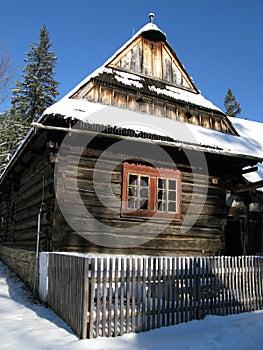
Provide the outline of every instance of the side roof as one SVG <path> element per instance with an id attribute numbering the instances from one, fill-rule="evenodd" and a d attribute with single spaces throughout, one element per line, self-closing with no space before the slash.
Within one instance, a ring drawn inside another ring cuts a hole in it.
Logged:
<path id="1" fill-rule="evenodd" d="M 254 146 L 255 150 L 255 154 L 256 154 L 263 159 L 263 123 L 261 122 L 252 121 L 233 117 L 229 117 L 229 118 L 241 137 L 245 139 L 249 139 Z M 258 170 L 247 174 L 243 175 L 246 180 L 252 183 L 258 182 L 263 180 L 263 164 L 259 162 L 257 165 Z M 257 190 L 263 191 L 263 186 Z"/>
<path id="2" fill-rule="evenodd" d="M 124 110 L 114 106 L 107 106 L 85 100 L 68 98 L 58 102 L 47 109 L 43 115 L 43 119 L 52 116 L 63 117 L 84 122 L 88 125 L 101 125 L 101 130 L 111 128 L 120 134 L 122 129 L 130 130 L 132 134 L 142 135 L 143 132 L 147 135 L 143 137 L 153 139 L 158 142 L 164 139 L 169 140 L 170 145 L 178 146 L 182 148 L 243 158 L 248 158 L 261 160 L 263 156 L 259 143 L 247 135 L 241 136 L 226 134 L 188 123 L 138 112 L 132 111 L 125 109 Z"/>

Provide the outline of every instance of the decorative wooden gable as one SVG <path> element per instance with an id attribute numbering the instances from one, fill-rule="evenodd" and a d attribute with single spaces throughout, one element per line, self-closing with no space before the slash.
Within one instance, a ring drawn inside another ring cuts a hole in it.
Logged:
<path id="1" fill-rule="evenodd" d="M 153 22 L 153 15 L 149 14 L 151 22 L 142 28 L 126 43 L 101 67 L 92 74 L 69 94 L 70 98 L 85 99 L 91 102 L 114 106 L 138 112 L 145 113 L 193 124 L 225 133 L 237 134 L 224 113 L 211 102 L 205 99 L 198 90 L 174 51 L 166 41 L 166 36 Z"/>
<path id="2" fill-rule="evenodd" d="M 129 46 L 116 56 L 108 65 L 109 67 L 122 69 L 133 73 L 142 74 L 155 79 L 159 79 L 191 91 L 198 93 L 196 88 L 173 51 L 165 41 L 155 41 L 148 32 L 142 32 L 140 36 L 136 38 Z"/>

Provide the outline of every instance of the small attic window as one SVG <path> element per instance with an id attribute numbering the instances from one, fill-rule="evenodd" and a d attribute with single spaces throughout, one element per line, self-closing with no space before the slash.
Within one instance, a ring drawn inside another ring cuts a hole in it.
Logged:
<path id="1" fill-rule="evenodd" d="M 149 30 L 144 32 L 140 35 L 142 35 L 144 39 L 151 41 L 158 42 L 165 42 L 166 40 L 166 36 L 161 31 L 155 30 Z"/>
<path id="2" fill-rule="evenodd" d="M 188 110 L 185 114 L 185 115 L 188 120 L 192 118 L 192 115 Z"/>

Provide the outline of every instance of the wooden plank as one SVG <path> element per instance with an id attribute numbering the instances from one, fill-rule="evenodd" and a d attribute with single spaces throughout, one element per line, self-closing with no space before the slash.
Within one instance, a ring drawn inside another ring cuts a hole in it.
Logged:
<path id="1" fill-rule="evenodd" d="M 236 257 L 232 257 L 231 260 L 231 274 L 232 280 L 231 278 L 232 284 L 232 301 L 233 299 L 232 306 L 232 311 L 235 315 L 237 312 L 237 306 L 238 302 L 237 298 L 236 281 Z"/>
<path id="2" fill-rule="evenodd" d="M 118 300 L 119 302 L 118 293 L 118 287 L 119 269 L 119 258 L 117 257 L 116 256 L 114 260 L 115 262 L 115 267 L 114 265 L 115 272 L 115 276 L 114 281 L 115 279 L 114 294 L 114 332 L 113 336 L 115 337 L 119 335 L 118 330 L 118 322 L 119 318 L 118 311 Z"/>
<path id="3" fill-rule="evenodd" d="M 195 258 L 195 260 L 194 264 L 196 270 L 195 272 L 197 276 L 196 281 L 196 285 L 197 303 L 196 307 L 197 311 L 197 319 L 200 320 L 201 318 L 201 306 L 202 308 L 201 301 L 201 281 L 202 277 L 201 272 L 201 263 L 200 258 Z"/>
<path id="4" fill-rule="evenodd" d="M 239 278 L 239 274 L 238 257 L 236 256 L 234 257 L 233 258 L 234 270 L 233 272 L 234 282 L 235 298 L 235 313 L 239 313 L 240 311 L 240 299 L 239 282 L 238 284 Z"/>
<path id="5" fill-rule="evenodd" d="M 242 302 L 243 310 L 241 311 L 247 311 L 246 298 L 246 286 L 245 269 L 245 264 L 244 257 L 242 256 L 240 257 L 241 271 L 241 281 L 240 285 L 242 293 Z"/>
<path id="6" fill-rule="evenodd" d="M 142 299 L 141 292 L 141 259 L 139 256 L 137 259 L 137 280 L 136 278 L 137 286 L 137 296 L 136 301 L 137 313 L 137 317 L 136 332 L 140 332 L 141 330 L 142 325 L 141 324 L 141 297 Z"/>
<path id="7" fill-rule="evenodd" d="M 180 312 L 180 323 L 186 322 L 185 321 L 185 312 L 184 308 L 185 302 L 185 291 L 184 293 L 185 287 L 185 281 L 184 277 L 185 271 L 185 259 L 181 257 L 179 259 L 179 288 Z"/>
<path id="8" fill-rule="evenodd" d="M 246 311 L 250 311 L 249 298 L 249 284 L 248 267 L 248 261 L 246 256 L 243 256 L 244 268 L 244 276 L 245 294 L 245 299 Z"/>
<path id="9" fill-rule="evenodd" d="M 258 309 L 261 310 L 263 309 L 263 288 L 262 284 L 263 276 L 263 258 L 261 257 L 256 257 L 256 259 L 257 265 L 256 263 L 258 273 L 257 274 L 258 295 Z"/>
<path id="10" fill-rule="evenodd" d="M 253 304 L 252 305 L 252 311 L 257 310 L 257 295 L 256 297 L 257 289 L 256 279 L 255 262 L 255 256 L 251 256 L 251 270 L 252 286 L 251 285 L 252 291 L 252 296 L 253 294 L 252 300 Z"/>
<path id="11" fill-rule="evenodd" d="M 152 329 L 151 314 L 152 316 L 152 302 L 151 304 L 152 298 L 151 299 L 152 293 L 152 270 L 152 258 L 149 257 L 148 259 L 147 268 L 147 326 L 146 330 L 148 330 Z"/>
<path id="12" fill-rule="evenodd" d="M 209 300 L 209 295 L 208 297 L 209 289 L 208 285 L 209 283 L 208 272 L 209 268 L 208 264 L 207 257 L 203 257 L 203 284 L 202 288 L 204 297 L 204 315 L 210 313 Z"/>
<path id="13" fill-rule="evenodd" d="M 165 321 L 166 315 L 166 302 L 167 298 L 166 291 L 166 279 L 167 267 L 166 265 L 167 259 L 168 258 L 164 257 L 162 259 L 162 268 L 161 266 L 162 273 L 161 292 L 160 298 L 161 302 L 161 326 L 165 326 L 166 325 Z"/>
<path id="14" fill-rule="evenodd" d="M 255 307 L 254 306 L 254 289 L 253 276 L 254 272 L 253 263 L 253 258 L 254 257 L 250 256 L 248 258 L 248 265 L 249 281 L 249 285 L 250 303 L 250 311 L 254 311 Z"/>
<path id="15" fill-rule="evenodd" d="M 181 299 L 180 290 L 180 259 L 181 258 L 177 257 L 175 259 L 176 265 L 175 263 L 176 269 L 176 289 L 176 324 L 179 324 L 181 319 L 180 318 Z"/>
<path id="16" fill-rule="evenodd" d="M 132 323 L 131 331 L 134 333 L 136 330 L 136 320 L 138 316 L 136 309 L 135 296 L 136 277 L 136 271 L 135 258 L 132 258 L 132 291 L 131 289 L 132 297 L 132 308 L 131 312 L 132 318 L 131 324 Z"/>
<path id="17" fill-rule="evenodd" d="M 131 261 L 129 257 L 127 257 L 126 260 L 127 264 L 126 271 L 126 333 L 129 333 L 130 331 L 130 319 L 132 315 L 130 314 L 131 312 L 130 308 L 131 308 L 130 304 L 131 298 Z"/>
<path id="18" fill-rule="evenodd" d="M 220 314 L 224 315 L 228 315 L 229 313 L 229 304 L 232 297 L 232 293 L 231 288 L 229 282 L 230 274 L 229 276 L 228 265 L 229 257 L 222 257 L 224 256 L 220 257 L 221 262 L 222 276 L 223 288 L 223 292 L 222 296 L 223 298 L 222 313 Z"/>
<path id="19" fill-rule="evenodd" d="M 147 275 L 147 261 L 145 257 L 143 257 L 142 260 L 142 298 L 142 331 L 146 331 L 147 328 L 146 323 L 146 317 L 147 313 L 146 308 L 146 293 Z"/>
<path id="20" fill-rule="evenodd" d="M 239 256 L 238 259 L 239 279 L 238 277 L 238 288 L 240 292 L 240 310 L 241 312 L 245 311 L 244 299 L 243 278 L 243 270 L 242 261 L 242 257 Z"/>
<path id="21" fill-rule="evenodd" d="M 217 301 L 218 309 L 217 314 L 222 315 L 224 314 L 224 307 L 223 305 L 224 293 L 227 292 L 228 288 L 223 278 L 223 272 L 225 269 L 224 260 L 222 260 L 222 257 L 215 257 L 217 268 L 217 286 L 218 284 L 217 291 Z"/>
<path id="22" fill-rule="evenodd" d="M 215 269 L 213 265 L 213 260 L 210 256 L 208 259 L 209 259 L 209 284 L 210 306 L 211 314 L 214 315 L 215 313 L 215 279 L 215 275 L 214 273 Z"/>
<path id="23" fill-rule="evenodd" d="M 103 258 L 103 267 L 102 276 L 103 274 L 102 283 L 102 288 L 103 292 L 102 299 L 102 337 L 105 337 L 106 335 L 106 322 L 108 318 L 107 315 L 107 283 L 108 269 L 107 258 Z M 108 326 L 109 328 L 109 325 Z"/>
<path id="24" fill-rule="evenodd" d="M 102 260 L 99 256 L 96 260 L 97 264 L 96 269 L 96 275 L 97 279 L 96 290 L 97 291 L 96 296 L 96 337 L 99 337 L 100 335 L 100 327 L 101 319 L 100 321 L 101 307 L 101 274 L 102 270 L 101 261 Z"/>
<path id="25" fill-rule="evenodd" d="M 231 257 L 226 257 L 225 260 L 225 268 L 224 268 L 227 274 L 226 289 L 226 290 L 228 297 L 228 314 L 233 314 L 233 299 L 234 299 L 232 283 L 232 273 Z"/>
<path id="26" fill-rule="evenodd" d="M 215 273 L 215 299 L 216 315 L 220 315 L 221 314 L 220 305 L 220 299 L 221 295 L 222 285 L 220 278 L 220 262 L 218 258 L 219 257 L 214 257 Z"/>
<path id="27" fill-rule="evenodd" d="M 205 290 L 206 280 L 205 275 L 205 271 L 206 267 L 205 262 L 206 261 L 204 257 L 201 257 L 200 260 L 201 266 L 200 264 L 201 274 L 201 280 L 200 278 L 201 283 L 200 287 L 201 297 L 201 317 L 202 319 L 205 317 L 206 313 L 207 312 L 205 302 L 206 304 Z"/>
<path id="28" fill-rule="evenodd" d="M 161 324 L 160 320 L 161 312 L 161 284 L 162 279 L 161 262 L 161 257 L 157 258 L 157 289 L 156 293 L 157 301 L 157 328 L 160 328 Z"/>
<path id="29" fill-rule="evenodd" d="M 89 313 L 90 311 L 89 328 L 89 339 L 93 339 L 94 335 L 94 329 L 93 331 L 94 323 L 94 315 L 96 318 L 96 315 L 94 309 L 95 288 L 95 258 L 92 258 L 91 261 L 91 267 L 90 286 L 90 308 Z M 96 338 L 96 333 L 95 336 Z"/>
<path id="30" fill-rule="evenodd" d="M 176 275 L 176 258 L 172 256 L 171 263 L 172 274 L 171 279 L 171 325 L 175 325 L 176 324 L 175 311 L 177 309 L 176 302 L 177 304 L 176 296 L 177 292 L 176 290 L 177 286 Z"/>
<path id="31" fill-rule="evenodd" d="M 228 315 L 233 313 L 232 310 L 232 296 L 231 279 L 232 279 L 231 274 L 231 257 L 225 257 L 224 259 L 224 263 L 223 270 L 225 270 L 226 276 L 226 280 L 224 288 L 226 292 L 227 298 L 227 313 Z"/>
<path id="32" fill-rule="evenodd" d="M 167 258 L 167 269 L 166 288 L 166 321 L 165 326 L 170 326 L 171 324 L 171 309 L 172 291 L 172 279 L 171 262 L 171 258 Z"/>
<path id="33" fill-rule="evenodd" d="M 190 258 L 189 261 L 189 302 L 188 300 L 189 306 L 189 320 L 196 319 L 197 319 L 197 301 L 198 303 L 197 296 L 197 275 L 196 266 L 197 262 L 195 257 L 194 259 Z"/>
<path id="34" fill-rule="evenodd" d="M 120 276 L 121 274 L 120 283 L 120 335 L 123 335 L 124 333 L 124 296 L 125 279 L 124 262 L 124 257 L 120 258 L 121 263 L 121 267 Z"/>
<path id="35" fill-rule="evenodd" d="M 113 299 L 113 276 L 114 272 L 113 267 L 113 259 L 114 258 L 110 257 L 109 262 L 109 283 L 108 302 L 108 337 L 111 337 L 113 333 L 112 328 L 112 315 L 113 309 L 112 311 Z"/>
<path id="36" fill-rule="evenodd" d="M 233 260 L 234 260 L 233 257 L 227 257 L 228 271 L 228 283 L 229 299 L 229 313 L 232 314 L 234 313 L 235 305 L 235 292 L 233 282 L 234 275 Z"/>
<path id="37" fill-rule="evenodd" d="M 184 312 L 185 316 L 184 317 L 184 322 L 188 322 L 189 320 L 189 281 L 190 277 L 189 264 L 189 258 L 184 258 L 184 274 Z"/>
<path id="38" fill-rule="evenodd" d="M 152 259 L 152 329 L 155 329 L 156 327 L 156 304 L 157 284 L 157 258 L 155 257 L 153 258 Z"/>

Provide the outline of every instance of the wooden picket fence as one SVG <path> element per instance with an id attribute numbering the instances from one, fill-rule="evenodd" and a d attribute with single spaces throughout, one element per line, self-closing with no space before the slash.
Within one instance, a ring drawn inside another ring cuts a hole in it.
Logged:
<path id="1" fill-rule="evenodd" d="M 78 256 L 49 253 L 48 290 L 48 305 L 68 323 L 80 338 L 110 337 L 132 332 L 139 332 L 203 318 L 208 314 L 225 315 L 263 309 L 263 256 L 219 257 L 98 257 Z"/>

